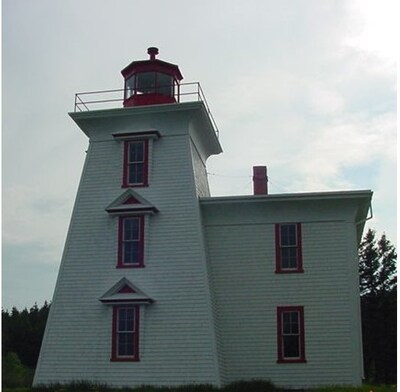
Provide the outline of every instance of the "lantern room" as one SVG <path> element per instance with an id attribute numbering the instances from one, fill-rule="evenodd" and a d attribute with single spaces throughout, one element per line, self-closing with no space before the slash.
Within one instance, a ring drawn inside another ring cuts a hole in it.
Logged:
<path id="1" fill-rule="evenodd" d="M 157 47 L 150 47 L 147 52 L 150 57 L 148 60 L 134 61 L 121 71 L 125 81 L 123 106 L 128 107 L 133 106 L 175 103 L 179 94 L 179 83 L 183 78 L 178 66 L 155 58 L 159 52 Z"/>

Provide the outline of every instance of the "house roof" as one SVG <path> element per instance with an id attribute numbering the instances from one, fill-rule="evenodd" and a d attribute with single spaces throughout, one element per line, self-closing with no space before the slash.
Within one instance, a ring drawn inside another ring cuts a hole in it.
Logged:
<path id="1" fill-rule="evenodd" d="M 271 202 L 278 201 L 318 200 L 347 199 L 351 198 L 352 199 L 357 198 L 370 200 L 373 193 L 371 190 L 354 190 L 350 191 L 335 191 L 317 192 L 295 193 L 272 194 L 262 195 L 252 195 L 230 196 L 206 197 L 201 197 L 200 202 L 205 205 L 219 203 L 234 203 L 238 202 L 243 203 Z"/>

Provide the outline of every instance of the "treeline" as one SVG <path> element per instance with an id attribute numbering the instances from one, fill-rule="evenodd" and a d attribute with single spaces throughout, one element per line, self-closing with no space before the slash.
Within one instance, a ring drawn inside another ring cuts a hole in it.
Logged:
<path id="1" fill-rule="evenodd" d="M 384 234 L 378 239 L 374 230 L 369 229 L 364 238 L 359 248 L 359 264 L 363 345 L 364 367 L 366 379 L 372 383 L 396 384 L 397 375 L 397 275 L 396 271 L 397 255 L 396 250 Z"/>
<path id="2" fill-rule="evenodd" d="M 36 303 L 32 308 L 20 311 L 14 306 L 11 311 L 2 309 L 2 364 L 3 386 L 10 387 L 16 387 L 26 385 L 30 383 L 36 366 L 50 306 L 46 301 L 40 309 Z"/>

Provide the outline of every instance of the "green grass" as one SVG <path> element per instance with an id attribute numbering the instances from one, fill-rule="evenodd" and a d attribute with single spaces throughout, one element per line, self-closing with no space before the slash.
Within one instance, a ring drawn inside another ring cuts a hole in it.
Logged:
<path id="1" fill-rule="evenodd" d="M 278 388 L 266 381 L 250 381 L 248 382 L 237 382 L 229 385 L 223 388 L 218 388 L 208 385 L 189 385 L 177 387 L 157 387 L 145 386 L 134 388 L 112 388 L 105 385 L 95 385 L 85 382 L 77 382 L 66 385 L 55 385 L 32 388 L 3 388 L 3 392 L 288 392 L 288 390 Z M 397 388 L 395 385 L 391 386 L 386 385 L 378 386 L 364 385 L 360 387 L 343 387 L 335 386 L 305 390 L 304 392 L 392 392 L 396 392 Z"/>
<path id="2" fill-rule="evenodd" d="M 371 392 L 369 391 L 378 392 L 396 392 L 397 390 L 397 386 L 395 385 L 384 385 L 378 386 L 368 385 L 364 385 L 360 387 L 344 387 L 334 386 L 309 390 L 309 392 Z"/>
<path id="3" fill-rule="evenodd" d="M 5 392 L 32 392 L 32 389 L 30 388 L 20 387 L 22 388 L 2 388 L 2 391 Z"/>

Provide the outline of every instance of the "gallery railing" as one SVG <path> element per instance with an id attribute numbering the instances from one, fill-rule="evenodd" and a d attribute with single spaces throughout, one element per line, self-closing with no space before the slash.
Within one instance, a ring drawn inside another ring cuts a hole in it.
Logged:
<path id="1" fill-rule="evenodd" d="M 113 90 L 104 90 L 76 93 L 75 95 L 74 112 L 81 112 L 95 110 L 110 109 L 124 106 L 123 105 L 125 90 L 123 89 L 117 89 Z M 178 85 L 170 86 L 159 86 L 159 91 L 173 91 L 173 95 L 177 103 L 185 102 L 202 101 L 213 125 L 216 135 L 219 136 L 219 130 L 213 117 L 202 89 L 199 82 L 194 82 L 192 83 L 182 83 Z M 132 93 L 140 95 L 146 94 L 138 90 Z"/>

